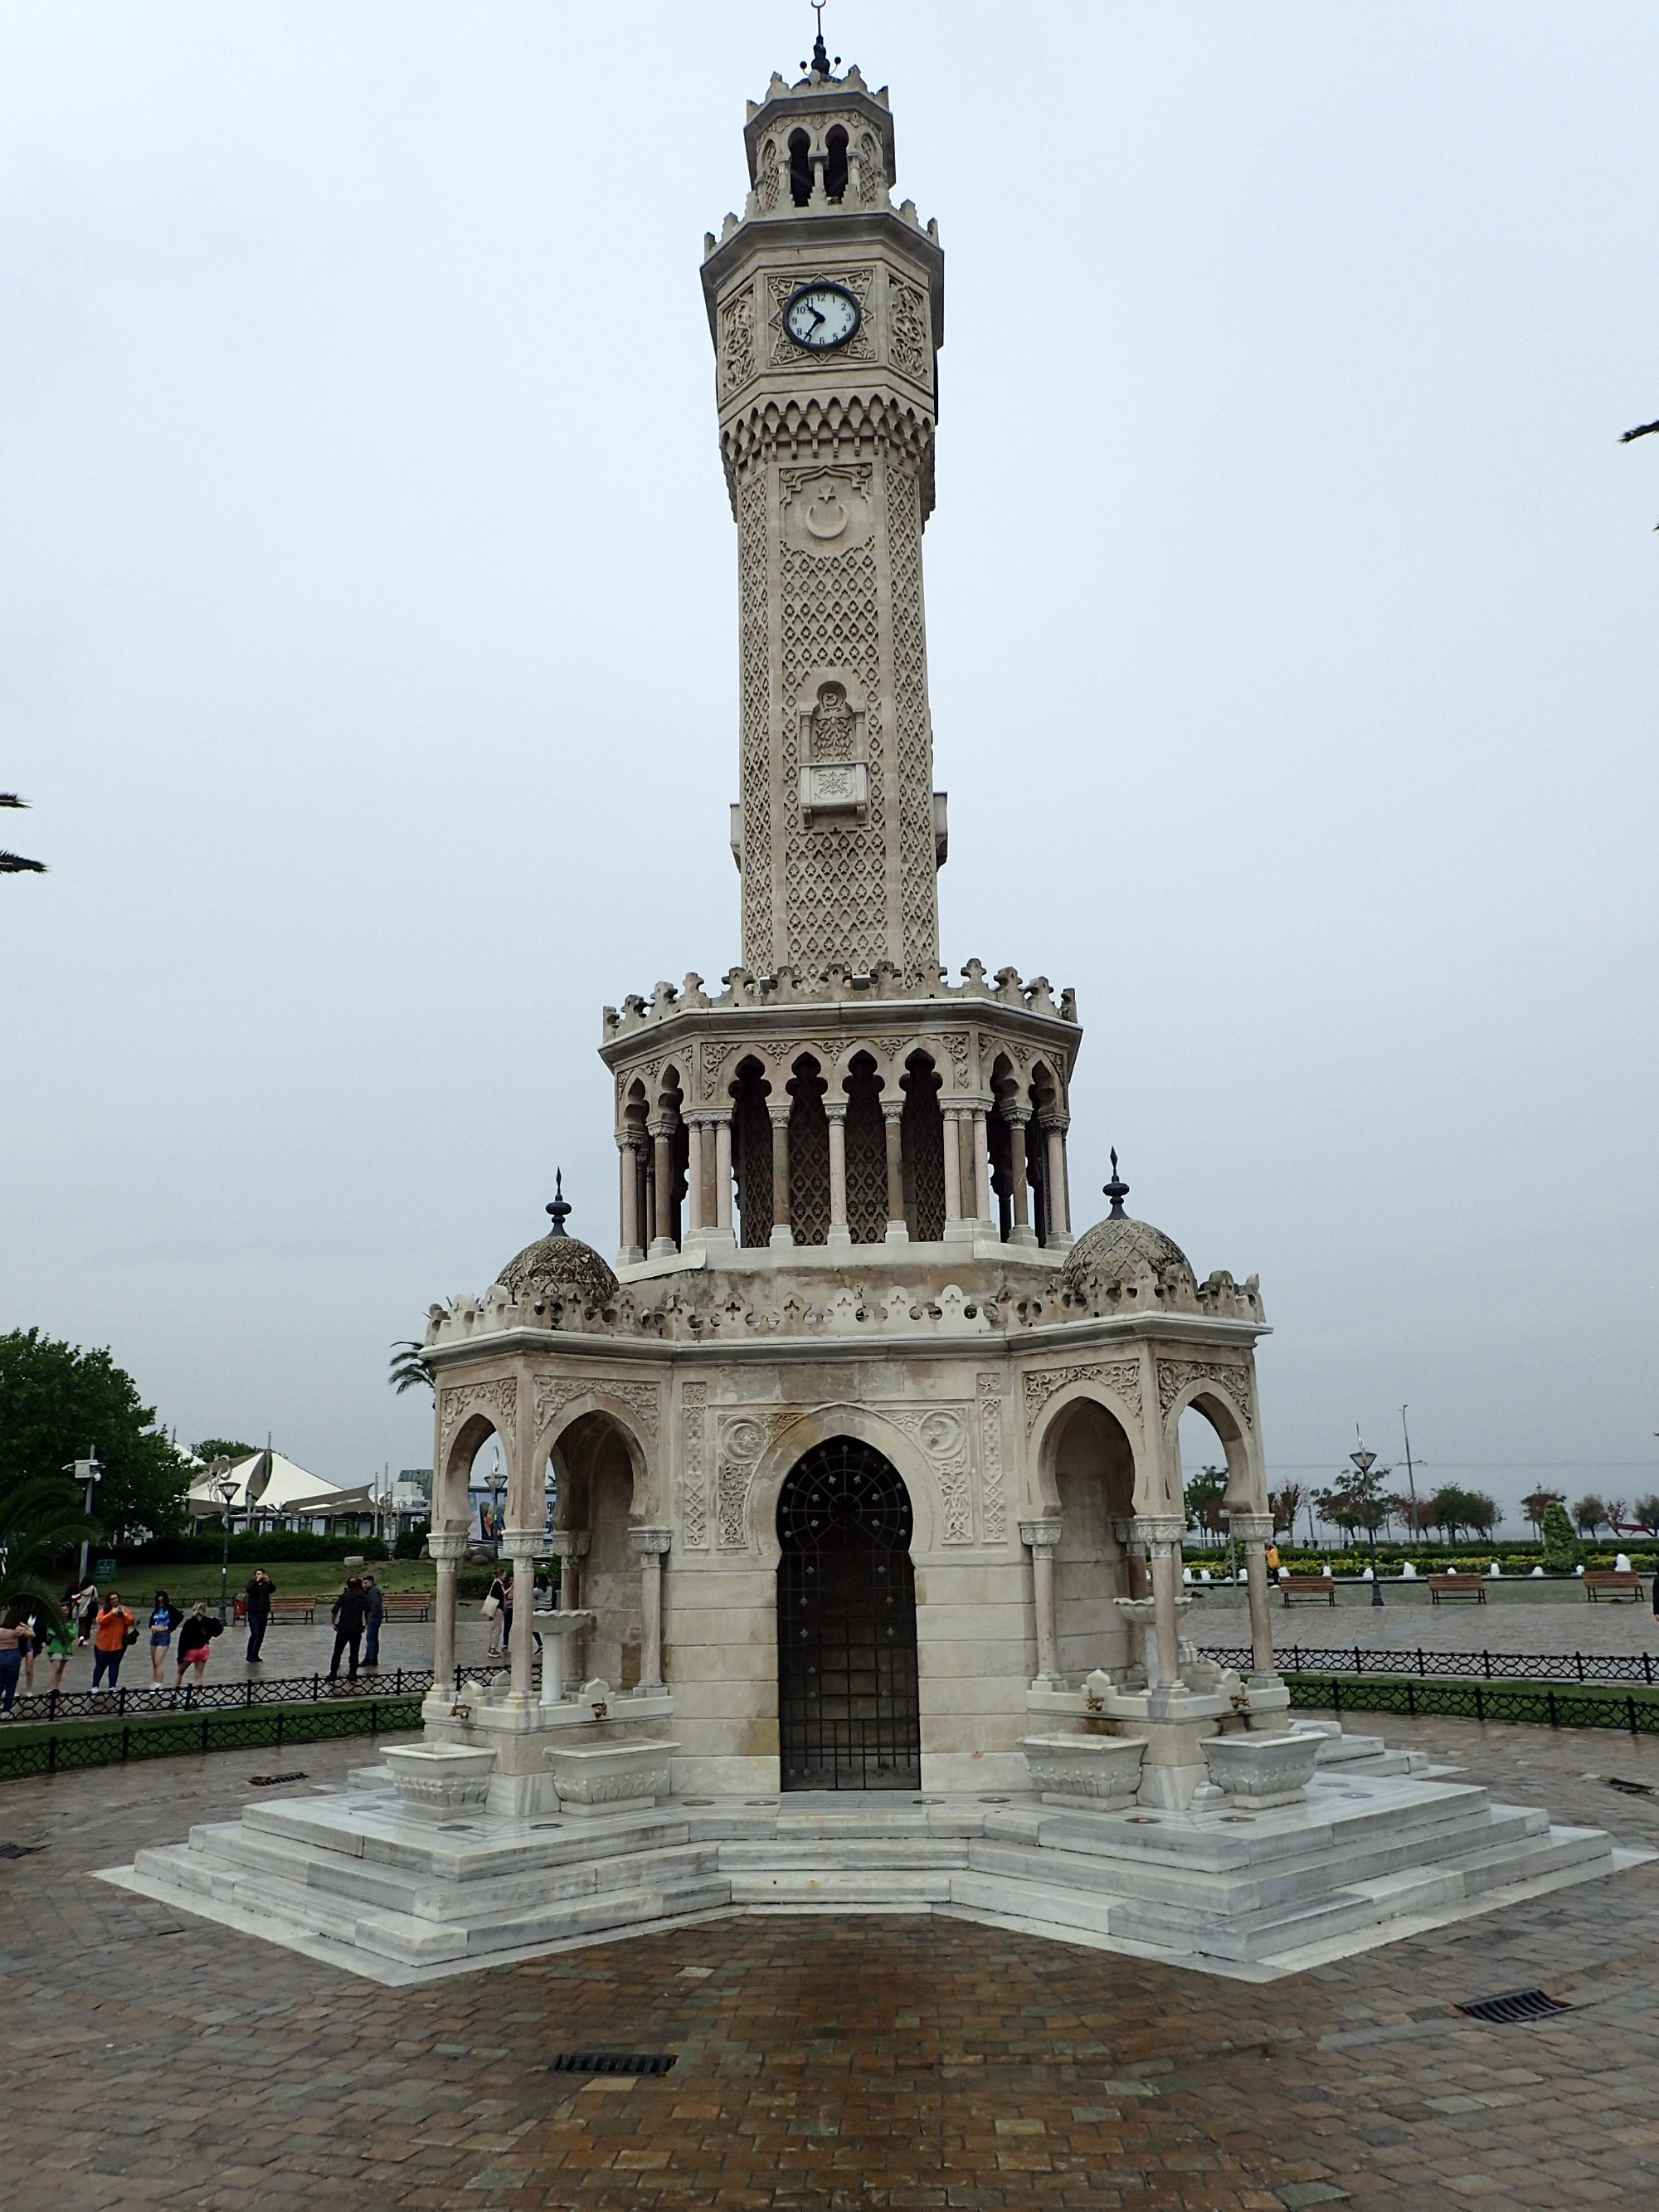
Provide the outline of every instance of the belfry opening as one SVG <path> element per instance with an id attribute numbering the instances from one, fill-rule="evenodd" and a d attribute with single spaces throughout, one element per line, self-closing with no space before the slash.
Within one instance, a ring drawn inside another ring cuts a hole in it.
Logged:
<path id="1" fill-rule="evenodd" d="M 903 1481 L 889 1460 L 866 1443 L 842 1435 L 820 1444 L 799 1460 L 783 1485 L 776 1514 L 781 1553 L 777 1572 L 778 1692 L 781 1786 L 783 1791 L 912 1790 L 921 1787 L 921 1746 L 912 1508 Z"/>

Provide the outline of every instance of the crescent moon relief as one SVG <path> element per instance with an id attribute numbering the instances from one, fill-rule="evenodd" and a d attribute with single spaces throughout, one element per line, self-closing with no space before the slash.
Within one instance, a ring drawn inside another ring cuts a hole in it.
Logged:
<path id="1" fill-rule="evenodd" d="M 814 537 L 822 540 L 831 539 L 845 532 L 851 519 L 847 508 L 839 499 L 833 496 L 824 501 L 808 501 L 805 511 L 805 526 Z"/>

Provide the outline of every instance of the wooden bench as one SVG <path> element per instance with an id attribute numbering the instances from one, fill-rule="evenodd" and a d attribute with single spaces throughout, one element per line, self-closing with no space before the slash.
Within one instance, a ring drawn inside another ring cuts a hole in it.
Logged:
<path id="1" fill-rule="evenodd" d="M 1322 1601 L 1334 1607 L 1334 1583 L 1332 1576 L 1326 1575 L 1287 1575 L 1281 1577 L 1279 1587 L 1287 1607 L 1293 1601 Z"/>
<path id="2" fill-rule="evenodd" d="M 269 1617 L 271 1623 L 300 1621 L 313 1623 L 319 1600 L 313 1595 L 276 1595 L 271 1599 Z"/>
<path id="3" fill-rule="evenodd" d="M 1483 1606 L 1486 1601 L 1486 1578 L 1479 1575 L 1431 1571 L 1426 1577 L 1431 1602 L 1437 1605 L 1443 1598 L 1472 1598 Z"/>
<path id="4" fill-rule="evenodd" d="M 429 1616 L 432 1600 L 427 1595 L 419 1592 L 385 1593 L 383 1600 L 383 1619 L 411 1619 L 425 1621 Z"/>
<path id="5" fill-rule="evenodd" d="M 1615 1601 L 1625 1595 L 1639 1603 L 1643 1594 L 1640 1575 L 1635 1571 L 1587 1571 L 1583 1578 L 1587 1597 L 1592 1602 L 1605 1595 Z"/>

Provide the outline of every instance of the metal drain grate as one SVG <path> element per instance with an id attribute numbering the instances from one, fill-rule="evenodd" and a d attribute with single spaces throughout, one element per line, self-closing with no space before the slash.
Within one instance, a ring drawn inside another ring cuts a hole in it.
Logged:
<path id="1" fill-rule="evenodd" d="M 1463 2015 L 1490 2024 L 1513 2024 L 1546 2019 L 1574 2008 L 1570 2003 L 1553 1998 L 1542 1990 L 1535 1988 L 1456 2006 L 1455 2009 Z"/>
<path id="2" fill-rule="evenodd" d="M 611 2052 L 580 2052 L 560 2054 L 550 2063 L 550 2072 L 620 2076 L 659 2076 L 667 2074 L 676 2063 L 676 2054 L 635 2054 Z"/>
<path id="3" fill-rule="evenodd" d="M 307 1778 L 307 1770 L 295 1770 L 290 1771 L 265 1775 L 255 1775 L 248 1778 L 251 1786 L 262 1788 L 277 1785 Z"/>

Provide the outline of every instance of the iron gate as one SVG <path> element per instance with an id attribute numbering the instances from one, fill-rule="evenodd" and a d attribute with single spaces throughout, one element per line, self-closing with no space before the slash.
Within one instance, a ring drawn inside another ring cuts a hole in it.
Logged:
<path id="1" fill-rule="evenodd" d="M 781 1549 L 777 1580 L 781 1786 L 784 1790 L 918 1790 L 921 1778 L 916 1630 L 910 1501 L 899 1474 L 882 1455 L 854 1438 L 832 1437 L 804 1456 L 784 1483 L 776 1516 Z"/>

